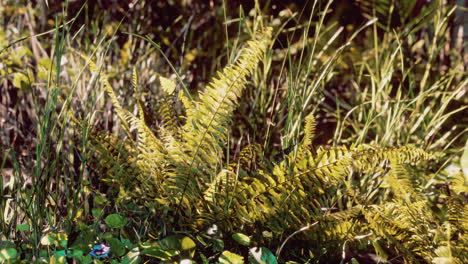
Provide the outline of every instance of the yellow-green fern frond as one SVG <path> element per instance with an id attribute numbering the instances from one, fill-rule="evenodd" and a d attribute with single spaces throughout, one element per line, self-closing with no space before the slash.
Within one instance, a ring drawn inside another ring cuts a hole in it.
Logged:
<path id="1" fill-rule="evenodd" d="M 174 92 L 176 87 L 176 83 L 173 80 L 163 77 L 164 76 L 160 76 L 160 81 L 161 87 L 165 95 L 172 95 Z"/>
<path id="2" fill-rule="evenodd" d="M 117 201 L 132 200 L 138 200 L 144 203 L 144 200 L 154 196 L 154 186 L 153 181 L 148 181 L 137 164 L 138 158 L 138 151 L 133 141 L 124 141 L 112 135 L 93 131 L 89 136 L 90 147 L 93 154 L 89 161 L 96 164 L 96 171 L 102 181 L 114 184 L 120 190 Z"/>
<path id="3" fill-rule="evenodd" d="M 132 76 L 132 84 L 134 91 L 135 96 L 137 99 L 138 115 L 144 124 L 145 122 L 145 116 L 143 104 L 140 99 L 141 97 L 140 93 L 138 90 L 138 75 L 136 69 L 136 67 L 133 67 Z"/>
<path id="4" fill-rule="evenodd" d="M 89 60 L 89 64 L 91 72 L 98 74 L 99 78 L 99 81 L 104 88 L 110 98 L 113 105 L 117 114 L 117 115 L 122 123 L 122 126 L 127 135 L 130 135 L 128 123 L 126 121 L 124 117 L 124 110 L 121 106 L 113 89 L 108 80 L 108 78 L 106 74 L 102 72 L 92 60 Z M 87 60 L 89 58 L 83 57 Z"/>
<path id="5" fill-rule="evenodd" d="M 459 230 L 463 235 L 468 229 L 468 203 L 466 202 L 466 198 L 460 195 L 453 195 L 448 198 L 446 203 L 448 210 L 449 221 L 454 227 L 454 231 Z"/>
<path id="6" fill-rule="evenodd" d="M 314 116 L 311 112 L 305 119 L 304 136 L 302 147 L 307 148 L 309 148 L 311 145 L 312 147 L 312 141 L 315 135 L 316 125 L 316 121 Z"/>
<path id="7" fill-rule="evenodd" d="M 180 183 L 182 177 L 184 185 L 175 185 L 176 178 L 165 182 L 172 187 L 178 189 L 179 195 L 185 196 L 188 185 L 198 188 L 198 195 L 193 193 L 187 194 L 193 199 L 195 194 L 197 199 L 201 198 L 202 191 L 214 178 L 222 163 L 222 159 L 230 122 L 230 118 L 247 83 L 247 77 L 256 67 L 271 40 L 271 29 L 267 29 L 263 32 L 260 32 L 255 40 L 249 41 L 246 47 L 241 50 L 239 59 L 232 65 L 226 67 L 223 71 L 218 73 L 218 78 L 213 79 L 205 90 L 200 93 L 199 100 L 191 105 L 186 105 L 187 118 L 182 133 L 183 147 L 170 154 L 176 172 L 175 176 Z"/>
<path id="8" fill-rule="evenodd" d="M 137 163 L 140 168 L 147 176 L 151 176 L 153 178 L 148 178 L 149 181 L 155 181 L 158 185 L 162 184 L 163 178 L 162 170 L 165 164 L 165 150 L 162 143 L 160 141 L 152 132 L 142 120 L 136 117 L 129 112 L 124 110 L 122 113 L 126 121 L 137 129 L 137 137 L 138 159 Z"/>
<path id="9" fill-rule="evenodd" d="M 180 131 L 180 127 L 178 123 L 178 118 L 172 105 L 172 102 L 167 99 L 163 99 L 157 111 L 161 119 L 162 125 L 164 129 L 164 131 L 171 133 L 173 135 L 177 135 Z"/>
<path id="10" fill-rule="evenodd" d="M 391 162 L 391 168 L 390 173 L 385 174 L 385 180 L 387 184 L 391 187 L 392 191 L 397 198 L 404 200 L 408 202 L 415 201 L 420 201 L 424 199 L 418 194 L 413 187 L 413 183 L 411 182 L 409 173 L 407 169 L 401 164 L 395 162 Z"/>
<path id="11" fill-rule="evenodd" d="M 210 184 L 204 194 L 204 199 L 209 202 L 214 204 L 210 205 L 213 206 L 220 203 L 219 198 L 223 201 L 230 196 L 232 197 L 234 193 L 229 193 L 234 190 L 235 184 L 237 177 L 246 177 L 250 173 L 256 170 L 255 166 L 259 163 L 261 154 L 261 148 L 259 144 L 254 144 L 245 146 L 239 154 L 238 162 L 232 163 L 229 165 L 228 169 L 225 169 L 218 173 L 215 178 Z M 216 202 L 216 196 L 219 199 Z"/>
<path id="12" fill-rule="evenodd" d="M 460 264 L 465 263 L 467 262 L 463 262 L 460 258 L 457 258 L 450 246 L 439 246 L 435 251 L 436 257 L 432 259 L 432 263 L 439 264 L 437 263 L 452 264 Z M 467 252 L 463 253 L 464 254 Z"/>
<path id="13" fill-rule="evenodd" d="M 404 146 L 399 148 L 389 147 L 384 148 L 370 145 L 359 145 L 357 146 L 351 146 L 349 151 L 352 151 L 353 167 L 356 170 L 364 172 L 370 172 L 374 171 L 376 167 L 381 167 L 386 165 L 390 162 L 397 164 L 413 164 L 420 161 L 433 159 L 434 155 L 423 150 L 410 145 Z"/>
<path id="14" fill-rule="evenodd" d="M 382 166 L 391 159 L 398 158 L 398 162 L 412 162 L 430 155 L 415 149 L 402 148 L 398 149 L 390 149 L 367 146 L 359 146 L 350 148 L 342 147 L 326 150 L 319 148 L 314 156 L 310 151 L 304 151 L 304 157 L 298 160 L 293 153 L 287 155 L 285 160 L 275 165 L 271 173 L 265 172 L 247 177 L 239 178 L 234 190 L 235 195 L 230 201 L 232 208 L 231 215 L 232 219 L 242 219 L 243 223 L 237 223 L 233 225 L 259 222 L 265 223 L 270 229 L 279 231 L 288 228 L 298 228 L 305 222 L 309 222 L 322 216 L 321 208 L 330 206 L 323 197 L 333 190 L 342 185 L 347 176 L 354 171 L 370 171 L 370 164 L 377 166 Z M 375 167 L 371 168 L 375 171 Z"/>
<path id="15" fill-rule="evenodd" d="M 144 121 L 144 112 L 141 104 L 138 104 L 139 110 L 139 118 L 135 117 L 133 114 L 122 108 L 112 88 L 109 83 L 106 75 L 100 71 L 94 62 L 92 61 L 89 63 L 91 71 L 99 74 L 101 83 L 104 87 L 111 100 L 116 112 L 122 123 L 124 130 L 130 136 L 130 125 L 134 126 L 137 130 L 136 146 L 138 150 L 137 160 L 136 163 L 146 178 L 140 178 L 147 184 L 153 186 L 159 186 L 162 181 L 162 171 L 165 163 L 164 148 L 160 141 L 147 126 Z M 136 93 L 137 93 L 138 79 L 135 67 L 132 76 L 132 83 Z M 131 161 L 125 161 L 128 163 Z"/>
<path id="16" fill-rule="evenodd" d="M 320 244 L 323 244 L 329 242 L 333 242 L 332 245 L 341 244 L 346 240 L 350 240 L 362 231 L 362 228 L 356 220 L 351 220 L 343 219 L 339 221 L 325 221 L 321 222 L 316 226 L 307 234 L 307 238 Z M 335 243 L 338 241 L 343 241 L 340 243 Z M 335 248 L 336 251 L 339 248 Z"/>
<path id="17" fill-rule="evenodd" d="M 449 180 L 450 180 L 450 189 L 457 194 L 466 193 L 468 193 L 468 187 L 467 178 L 461 170 L 457 173 L 454 173 Z"/>

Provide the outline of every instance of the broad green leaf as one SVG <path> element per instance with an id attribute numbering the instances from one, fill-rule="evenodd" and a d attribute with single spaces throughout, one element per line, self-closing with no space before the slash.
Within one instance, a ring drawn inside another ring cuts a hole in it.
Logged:
<path id="1" fill-rule="evenodd" d="M 236 254 L 229 251 L 224 251 L 219 258 L 219 262 L 222 264 L 243 264 L 244 262 L 244 258 L 241 256 Z"/>
<path id="2" fill-rule="evenodd" d="M 113 237 L 111 238 L 106 239 L 106 241 L 111 248 L 113 253 L 114 254 L 118 257 L 125 255 L 126 249 L 124 245 L 121 241 L 116 238 Z"/>
<path id="3" fill-rule="evenodd" d="M 38 67 L 38 78 L 42 80 L 47 80 L 52 69 L 53 64 L 51 59 L 49 58 L 42 58 L 39 60 Z"/>
<path id="4" fill-rule="evenodd" d="M 251 241 L 250 237 L 244 234 L 240 233 L 236 233 L 232 235 L 232 238 L 237 242 L 242 245 L 248 246 L 249 244 L 250 246 Z"/>
<path id="5" fill-rule="evenodd" d="M 114 236 L 115 235 L 111 232 L 104 232 L 106 233 L 102 233 L 100 237 L 102 238 L 100 239 L 106 239 L 106 240 L 110 238 L 113 238 Z"/>
<path id="6" fill-rule="evenodd" d="M 187 250 L 194 249 L 196 246 L 195 242 L 189 237 L 185 236 L 187 237 L 182 238 L 180 242 L 181 244 L 181 249 L 183 250 Z"/>
<path id="7" fill-rule="evenodd" d="M 213 242 L 213 249 L 215 252 L 219 252 L 223 250 L 224 248 L 224 241 L 220 239 L 214 239 Z"/>
<path id="8" fill-rule="evenodd" d="M 105 218 L 105 221 L 108 227 L 113 228 L 120 228 L 124 226 L 127 222 L 126 219 L 122 216 L 118 214 L 111 214 Z"/>
<path id="9" fill-rule="evenodd" d="M 66 250 L 59 250 L 61 251 L 56 251 L 53 256 L 54 257 L 56 258 L 58 264 L 59 263 L 66 263 Z"/>
<path id="10" fill-rule="evenodd" d="M 157 243 L 161 249 L 166 250 L 178 250 L 181 248 L 180 244 L 180 240 L 181 236 L 177 235 L 171 235 L 173 236 L 169 236 L 161 240 Z"/>
<path id="11" fill-rule="evenodd" d="M 121 238 L 121 241 L 126 247 L 131 248 L 135 247 L 136 245 L 129 240 L 124 238 Z"/>
<path id="12" fill-rule="evenodd" d="M 15 259 L 17 255 L 17 250 L 14 248 L 9 248 L 5 249 L 1 249 L 0 252 L 0 260 L 4 261 L 9 260 Z"/>
<path id="13" fill-rule="evenodd" d="M 89 264 L 93 262 L 93 257 L 92 259 L 91 255 L 87 254 L 86 255 L 80 256 L 79 255 L 76 259 L 80 262 L 77 263 L 85 264 Z"/>
<path id="14" fill-rule="evenodd" d="M 17 72 L 13 74 L 13 86 L 24 90 L 28 90 L 32 81 L 26 74 L 19 72 Z"/>
<path id="15" fill-rule="evenodd" d="M 157 242 L 147 243 L 143 243 L 142 246 L 143 250 L 141 252 L 142 255 L 145 255 L 158 258 L 162 260 L 170 260 L 170 258 L 177 255 L 181 252 L 179 251 L 180 245 L 179 236 L 169 236 Z"/>
<path id="16" fill-rule="evenodd" d="M 49 264 L 64 264 L 66 263 L 66 259 L 65 256 L 52 255 L 49 261 Z"/>
<path id="17" fill-rule="evenodd" d="M 75 258 L 80 257 L 82 257 L 84 254 L 84 252 L 80 250 L 71 250 L 70 252 L 69 250 L 68 256 L 71 257 Z"/>

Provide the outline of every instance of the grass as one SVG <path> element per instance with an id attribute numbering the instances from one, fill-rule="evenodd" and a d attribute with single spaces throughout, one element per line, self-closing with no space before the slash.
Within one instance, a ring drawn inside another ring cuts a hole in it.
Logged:
<path id="1" fill-rule="evenodd" d="M 106 168 L 107 161 L 96 155 L 94 141 L 103 131 L 118 138 L 131 139 L 133 135 L 124 132 L 111 104 L 98 84 L 99 75 L 89 70 L 90 58 L 95 58 L 100 70 L 109 75 L 110 83 L 122 103 L 132 114 L 144 110 L 146 124 L 155 130 L 164 122 L 157 113 L 167 100 L 173 103 L 176 117 L 185 112 L 180 102 L 165 96 L 157 80 L 163 75 L 177 81 L 176 91 L 197 99 L 197 91 L 225 65 L 235 62 L 245 40 L 252 38 L 257 29 L 265 25 L 274 25 L 274 41 L 253 74 L 239 106 L 234 112 L 225 153 L 226 163 L 218 166 L 227 169 L 246 145 L 256 142 L 262 145 L 265 158 L 292 150 L 296 152 L 304 133 L 303 121 L 311 111 L 317 118 L 317 135 L 312 148 L 371 144 L 382 147 L 415 145 L 440 157 L 434 164 L 418 165 L 409 178 L 417 185 L 417 191 L 431 201 L 435 214 L 442 223 L 453 215 L 437 199 L 456 200 L 449 195 L 439 194 L 439 190 L 457 178 L 466 189 L 466 174 L 460 178 L 460 169 L 466 169 L 460 160 L 467 141 L 466 57 L 460 56 L 467 47 L 460 44 L 455 13 L 463 8 L 437 2 L 422 8 L 414 19 L 402 12 L 398 23 L 390 18 L 400 10 L 394 6 L 387 10 L 366 7 L 363 1 L 311 1 L 303 6 L 271 4 L 263 6 L 257 1 L 234 7 L 227 1 L 211 6 L 201 1 L 176 1 L 157 4 L 152 1 L 136 1 L 132 7 L 112 6 L 106 1 L 78 6 L 65 0 L 57 10 L 50 6 L 38 11 L 27 1 L 8 1 L 0 3 L 0 93 L 5 95 L 0 101 L 0 169 L 2 173 L 0 195 L 0 263 L 104 263 L 171 262 L 192 259 L 198 262 L 242 263 L 241 258 L 259 264 L 254 246 L 269 257 L 276 251 L 280 262 L 327 263 L 328 258 L 341 263 L 365 263 L 366 258 L 377 256 L 394 263 L 408 262 L 410 252 L 396 252 L 375 230 L 353 240 L 371 241 L 358 252 L 346 247 L 351 241 L 337 242 L 337 252 L 325 252 L 326 248 L 301 249 L 301 235 L 319 222 L 312 221 L 301 229 L 272 235 L 260 224 L 257 231 L 246 229 L 213 237 L 179 224 L 171 210 L 158 215 L 158 200 L 144 191 L 145 186 L 136 185 L 139 201 L 124 190 L 127 173 L 133 169 L 125 165 L 133 150 L 127 145 L 106 139 L 122 165 Z M 346 182 L 366 198 L 365 205 L 396 200 L 381 171 L 356 178 L 350 174 Z M 434 246 L 433 263 L 442 263 L 442 257 L 459 264 L 467 257 L 451 255 L 450 240 L 446 244 Z M 347 208 L 355 202 L 346 192 L 328 199 L 330 210 Z M 87 253 L 100 243 L 110 245 L 112 254 L 107 258 L 97 258 Z M 360 12 L 353 21 L 344 22 L 337 18 L 341 9 L 356 8 Z M 461 212 L 466 208 L 466 190 L 460 187 L 459 195 Z M 133 68 L 138 72 L 138 86 L 132 88 Z M 158 17 L 154 10 L 166 10 L 171 15 Z M 463 231 L 458 240 L 467 242 Z M 425 264 L 428 258 L 415 260 Z M 174 17 L 169 10 L 179 10 Z"/>

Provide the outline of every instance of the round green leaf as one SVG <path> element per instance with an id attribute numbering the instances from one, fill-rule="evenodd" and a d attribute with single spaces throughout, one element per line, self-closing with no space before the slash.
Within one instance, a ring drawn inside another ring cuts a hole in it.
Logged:
<path id="1" fill-rule="evenodd" d="M 181 249 L 184 250 L 189 250 L 195 248 L 196 246 L 195 242 L 189 237 L 188 238 L 187 236 L 182 238 L 180 244 L 181 242 Z"/>
<path id="2" fill-rule="evenodd" d="M 84 252 L 80 250 L 71 250 L 68 254 L 69 257 L 77 258 L 78 257 L 82 257 L 84 254 Z"/>
<path id="3" fill-rule="evenodd" d="M 250 237 L 244 234 L 240 233 L 236 233 L 232 235 L 232 238 L 237 242 L 242 245 L 248 246 L 249 244 L 250 246 L 251 241 Z"/>
<path id="4" fill-rule="evenodd" d="M 107 239 L 106 240 L 106 241 L 109 245 L 112 251 L 115 255 L 119 257 L 124 255 L 126 252 L 126 250 L 124 244 L 119 240 L 116 238 L 112 237 Z"/>
<path id="5" fill-rule="evenodd" d="M 47 80 L 50 72 L 52 69 L 53 64 L 51 59 L 49 58 L 41 58 L 39 61 L 37 68 L 38 70 L 38 77 L 42 80 Z"/>
<path id="6" fill-rule="evenodd" d="M 113 228 L 119 228 L 123 227 L 126 223 L 126 219 L 122 216 L 117 214 L 111 214 L 105 218 L 105 221 L 108 227 Z"/>

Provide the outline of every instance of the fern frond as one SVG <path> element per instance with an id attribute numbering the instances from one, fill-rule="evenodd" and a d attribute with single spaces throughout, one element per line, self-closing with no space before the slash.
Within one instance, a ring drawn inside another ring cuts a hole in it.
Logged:
<path id="1" fill-rule="evenodd" d="M 96 64 L 91 60 L 89 60 L 89 64 L 91 72 L 99 75 L 99 81 L 104 88 L 110 98 L 118 117 L 122 123 L 122 128 L 123 126 L 124 132 L 128 135 L 130 135 L 130 131 L 129 126 L 124 117 L 124 110 L 120 104 L 115 93 L 114 93 L 113 89 L 108 80 L 108 78 L 106 74 L 100 70 Z M 85 59 L 89 59 L 87 58 L 84 56 Z"/>
<path id="2" fill-rule="evenodd" d="M 386 174 L 384 178 L 386 182 L 391 188 L 396 197 L 400 199 L 405 200 L 408 202 L 413 201 L 422 201 L 423 199 L 415 190 L 412 186 L 413 184 L 410 179 L 409 173 L 403 165 L 395 162 L 391 162 L 391 169 L 390 173 Z"/>
<path id="3" fill-rule="evenodd" d="M 145 174 L 145 175 L 150 176 L 148 180 L 154 180 L 158 186 L 163 183 L 163 170 L 165 162 L 165 150 L 162 143 L 160 141 L 147 126 L 142 120 L 136 117 L 125 109 L 122 113 L 126 121 L 137 129 L 137 139 L 136 139 L 138 151 L 138 159 L 137 163 L 140 168 Z"/>
<path id="4" fill-rule="evenodd" d="M 449 222 L 455 227 L 454 231 L 459 230 L 463 235 L 468 229 L 468 205 L 466 202 L 466 198 L 460 195 L 454 195 L 450 196 L 446 203 L 448 210 Z"/>
<path id="5" fill-rule="evenodd" d="M 442 247 L 438 247 L 435 251 L 436 257 L 432 259 L 432 263 L 443 263 L 458 264 L 467 263 L 465 262 L 464 262 L 460 259 L 454 256 L 453 251 L 449 246 L 440 246 Z"/>
<path id="6" fill-rule="evenodd" d="M 467 193 L 468 193 L 468 188 L 467 179 L 461 169 L 459 172 L 454 174 L 449 180 L 450 182 L 450 186 L 451 190 L 455 192 L 456 194 Z"/>
<path id="7" fill-rule="evenodd" d="M 93 154 L 90 162 L 96 163 L 97 174 L 100 175 L 100 180 L 113 184 L 118 192 L 117 202 L 127 201 L 138 202 L 144 203 L 149 199 L 155 198 L 155 187 L 151 178 L 149 181 L 138 165 L 138 152 L 137 148 L 132 141 L 123 141 L 112 135 L 94 131 L 89 136 L 90 144 L 89 145 Z"/>
<path id="8" fill-rule="evenodd" d="M 287 155 L 285 160 L 276 165 L 271 172 L 263 171 L 255 175 L 239 178 L 232 192 L 235 196 L 231 199 L 230 209 L 228 215 L 233 222 L 234 227 L 256 222 L 263 223 L 273 231 L 279 232 L 289 228 L 298 228 L 305 223 L 325 217 L 321 208 L 333 206 L 330 202 L 337 199 L 334 193 L 337 188 L 344 185 L 344 181 L 349 174 L 358 171 L 375 171 L 375 166 L 383 166 L 391 160 L 396 163 L 413 162 L 425 158 L 430 158 L 430 155 L 418 149 L 405 147 L 399 148 L 380 148 L 372 146 L 359 146 L 350 148 L 342 147 L 334 148 L 327 150 L 319 148 L 314 156 L 310 151 L 304 150 L 296 156 L 292 153 Z M 409 227 L 399 226 L 395 222 L 388 222 L 388 226 L 394 227 L 394 235 L 401 239 L 412 233 Z M 235 219 L 242 219 L 242 223 L 236 221 Z M 411 214 L 407 212 L 403 215 L 407 216 Z M 354 215 L 358 214 L 355 208 Z"/>
<path id="9" fill-rule="evenodd" d="M 176 84 L 173 80 L 166 78 L 162 76 L 160 76 L 160 81 L 161 87 L 164 93 L 164 94 L 168 96 L 173 94 L 175 90 L 176 86 Z"/>
<path id="10" fill-rule="evenodd" d="M 210 184 L 204 194 L 204 199 L 209 202 L 212 208 L 216 204 L 220 203 L 220 199 L 224 201 L 226 197 L 233 196 L 232 191 L 234 190 L 237 177 L 243 178 L 249 175 L 255 170 L 254 166 L 259 163 L 261 154 L 261 146 L 258 144 L 246 145 L 239 154 L 238 162 L 234 163 L 230 163 L 228 169 L 225 169 L 218 173 L 214 179 Z"/>
<path id="11" fill-rule="evenodd" d="M 138 75 L 136 69 L 136 67 L 133 67 L 132 76 L 132 85 L 134 90 L 134 94 L 137 95 L 137 99 L 138 115 L 140 119 L 141 119 L 143 123 L 146 123 L 145 118 L 143 103 L 141 102 L 139 93 L 138 88 Z"/>
<path id="12" fill-rule="evenodd" d="M 247 83 L 247 77 L 255 68 L 270 42 L 271 36 L 271 29 L 267 28 L 264 32 L 259 33 L 256 39 L 248 42 L 246 47 L 240 51 L 241 55 L 235 64 L 226 67 L 223 71 L 218 73 L 218 77 L 212 80 L 205 91 L 200 93 L 199 101 L 186 105 L 187 120 L 183 128 L 181 148 L 170 154 L 175 170 L 175 180 L 172 176 L 165 184 L 170 185 L 170 189 L 178 190 L 178 195 L 187 195 L 186 190 L 190 185 L 198 189 L 197 193 L 188 193 L 189 199 L 201 199 L 202 191 L 213 179 L 222 163 L 223 154 L 228 132 L 230 118 Z M 183 185 L 176 184 L 183 181 Z"/>
<path id="13" fill-rule="evenodd" d="M 316 121 L 314 116 L 313 113 L 311 113 L 305 118 L 304 137 L 302 145 L 302 147 L 306 148 L 312 146 L 312 141 L 315 135 L 316 125 Z"/>
<path id="14" fill-rule="evenodd" d="M 161 118 L 162 123 L 162 127 L 163 127 L 165 131 L 171 133 L 171 135 L 178 135 L 180 130 L 180 127 L 178 123 L 178 118 L 172 105 L 172 102 L 166 99 L 163 99 L 157 111 L 157 112 Z"/>

